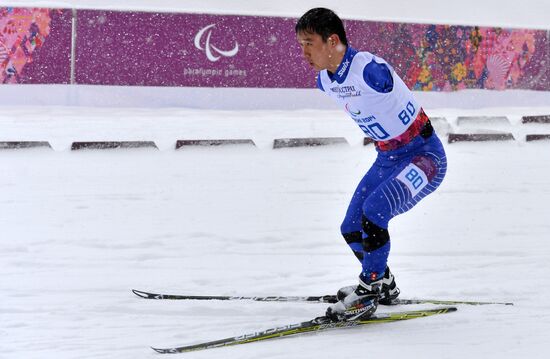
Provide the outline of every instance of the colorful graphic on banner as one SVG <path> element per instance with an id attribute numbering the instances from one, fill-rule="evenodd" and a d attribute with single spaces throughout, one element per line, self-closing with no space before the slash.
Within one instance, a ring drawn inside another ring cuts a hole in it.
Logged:
<path id="1" fill-rule="evenodd" d="M 548 74 L 549 64 L 548 51 L 549 47 L 548 32 L 537 30 L 509 29 L 482 27 L 405 24 L 388 23 L 384 24 L 349 21 L 351 32 L 362 34 L 356 38 L 363 40 L 354 45 L 367 48 L 390 61 L 402 73 L 407 84 L 416 90 L 433 91 L 451 91 L 469 88 L 502 90 L 509 88 L 520 88 L 546 90 L 550 89 Z"/>
<path id="2" fill-rule="evenodd" d="M 70 71 L 70 17 L 63 21 L 64 11 L 40 8 L 0 8 L 0 83 L 68 83 Z M 59 36 L 60 31 L 66 33 L 64 38 Z M 64 27 L 62 21 L 66 23 Z M 53 39 L 49 40 L 53 34 Z"/>

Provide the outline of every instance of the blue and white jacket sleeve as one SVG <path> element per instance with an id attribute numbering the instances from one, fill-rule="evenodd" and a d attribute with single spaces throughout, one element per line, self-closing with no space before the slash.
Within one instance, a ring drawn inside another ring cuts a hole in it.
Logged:
<path id="1" fill-rule="evenodd" d="M 373 89 L 378 92 L 383 93 L 388 93 L 392 91 L 393 87 L 393 81 L 392 70 L 387 64 L 383 63 L 377 63 L 374 58 L 372 61 L 367 64 L 364 68 L 363 73 L 363 77 L 366 84 Z"/>

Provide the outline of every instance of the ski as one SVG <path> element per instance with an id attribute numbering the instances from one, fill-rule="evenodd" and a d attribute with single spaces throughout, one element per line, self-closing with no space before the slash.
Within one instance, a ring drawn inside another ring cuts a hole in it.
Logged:
<path id="1" fill-rule="evenodd" d="M 272 302 L 306 302 L 329 303 L 335 303 L 337 300 L 335 295 L 315 296 L 212 296 L 190 295 L 159 294 L 141 291 L 133 289 L 132 292 L 141 298 L 163 300 L 246 300 Z"/>
<path id="2" fill-rule="evenodd" d="M 423 310 L 398 312 L 392 313 L 377 313 L 366 319 L 360 320 L 342 321 L 334 322 L 326 317 L 320 317 L 301 323 L 286 325 L 248 334 L 186 346 L 167 348 L 151 348 L 161 354 L 188 352 L 226 346 L 242 344 L 295 335 L 300 335 L 312 332 L 318 332 L 336 329 L 341 329 L 379 323 L 385 323 L 401 321 L 425 317 L 457 311 L 456 307 L 443 307 Z"/>
<path id="3" fill-rule="evenodd" d="M 211 296 L 189 295 L 161 294 L 147 292 L 136 290 L 131 291 L 139 297 L 146 299 L 167 300 L 247 300 L 267 302 L 302 302 L 325 303 L 334 303 L 338 301 L 336 295 L 312 296 Z M 464 301 L 460 300 L 447 300 L 425 299 L 397 299 L 392 301 L 391 305 L 431 304 L 440 305 L 513 305 L 513 303 L 507 302 Z"/>
<path id="4" fill-rule="evenodd" d="M 477 301 L 450 300 L 425 299 L 396 299 L 389 305 L 400 305 L 423 304 L 448 305 L 513 305 L 513 302 L 499 302 Z"/>

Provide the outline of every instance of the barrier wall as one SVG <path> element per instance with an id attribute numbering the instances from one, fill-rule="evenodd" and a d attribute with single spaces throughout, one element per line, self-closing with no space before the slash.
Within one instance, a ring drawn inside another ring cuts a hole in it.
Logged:
<path id="1" fill-rule="evenodd" d="M 315 86 L 315 74 L 301 58 L 300 49 L 295 39 L 293 18 L 106 11 L 2 8 L 0 14 L 0 77 L 3 83 L 47 84 L 71 83 L 92 85 L 279 88 L 311 88 Z M 463 89 L 521 89 L 550 91 L 550 31 L 537 30 L 352 21 L 345 21 L 350 43 L 358 49 L 366 49 L 389 61 L 413 89 L 423 91 L 451 91 Z"/>

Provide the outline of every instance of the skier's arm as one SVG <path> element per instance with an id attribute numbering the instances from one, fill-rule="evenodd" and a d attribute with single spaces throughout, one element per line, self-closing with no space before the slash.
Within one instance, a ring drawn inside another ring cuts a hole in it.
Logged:
<path id="1" fill-rule="evenodd" d="M 393 87 L 393 81 L 392 70 L 387 64 L 383 63 L 377 63 L 374 59 L 364 67 L 363 74 L 364 81 L 373 89 L 378 92 L 383 93 L 388 93 L 392 91 Z"/>

